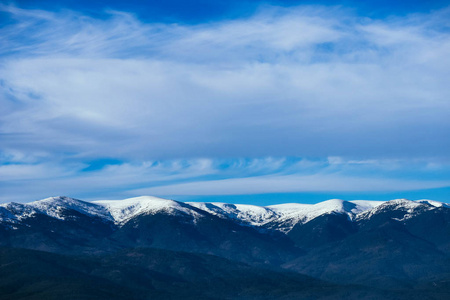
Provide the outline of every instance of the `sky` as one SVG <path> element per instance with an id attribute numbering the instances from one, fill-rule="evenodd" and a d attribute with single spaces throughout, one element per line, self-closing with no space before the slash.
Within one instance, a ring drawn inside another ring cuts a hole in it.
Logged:
<path id="1" fill-rule="evenodd" d="M 170 1 L 45 1 L 0 1 L 0 202 L 28 202 L 52 196 L 63 195 L 85 200 L 121 199 L 143 195 L 151 195 L 183 201 L 211 201 L 265 205 L 289 202 L 314 203 L 333 198 L 349 200 L 430 199 L 450 203 L 450 7 L 447 1 L 287 1 L 224 1 L 218 0 Z"/>

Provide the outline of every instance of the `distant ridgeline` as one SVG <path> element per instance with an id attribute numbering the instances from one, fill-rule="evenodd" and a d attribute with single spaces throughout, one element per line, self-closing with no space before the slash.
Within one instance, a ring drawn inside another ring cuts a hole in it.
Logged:
<path id="1" fill-rule="evenodd" d="M 141 197 L 117 201 L 103 201 L 87 202 L 66 197 L 53 197 L 27 204 L 9 203 L 0 205 L 0 299 L 210 299 L 450 299 L 450 208 L 449 204 L 428 200 L 355 201 L 329 200 L 314 205 L 304 204 L 283 204 L 264 207 L 221 203 L 180 202 L 153 197 Z"/>

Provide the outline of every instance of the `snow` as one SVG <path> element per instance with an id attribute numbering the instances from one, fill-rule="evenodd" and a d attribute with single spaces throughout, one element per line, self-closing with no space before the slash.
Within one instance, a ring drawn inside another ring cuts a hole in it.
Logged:
<path id="1" fill-rule="evenodd" d="M 450 205 L 446 203 L 436 201 L 427 199 L 420 199 L 422 200 L 418 200 L 415 202 L 424 203 L 431 205 L 435 207 L 445 207 L 450 208 Z"/>
<path id="2" fill-rule="evenodd" d="M 417 208 L 422 207 L 426 209 L 432 209 L 436 207 L 450 207 L 448 204 L 430 200 L 423 200 L 413 201 L 405 199 L 396 199 L 389 201 L 357 200 L 349 201 L 338 199 L 332 199 L 315 204 L 309 204 L 291 203 L 267 206 L 265 207 L 250 205 L 218 203 L 202 203 L 190 202 L 189 204 L 212 214 L 225 218 L 240 220 L 242 223 L 254 226 L 266 226 L 287 233 L 298 223 L 304 224 L 322 215 L 331 213 L 347 215 L 350 220 L 369 218 L 378 213 L 388 209 L 400 209 L 407 212 L 402 220 L 413 217 Z"/>
<path id="3" fill-rule="evenodd" d="M 218 203 L 188 202 L 188 204 L 220 217 L 233 219 L 254 226 L 267 226 L 273 229 L 288 233 L 297 223 L 305 223 L 321 215 L 332 213 L 345 214 L 352 220 L 358 214 L 382 204 L 385 201 L 368 201 L 364 200 L 348 201 L 337 199 L 333 199 L 315 204 L 307 204 L 291 203 L 267 206 L 266 207 L 250 205 Z"/>
<path id="4" fill-rule="evenodd" d="M 354 217 L 351 211 L 357 206 L 350 202 L 338 199 L 332 199 L 315 204 L 301 204 L 293 203 L 267 206 L 271 209 L 276 212 L 279 216 L 276 221 L 278 228 L 274 228 L 286 233 L 290 231 L 298 223 L 304 224 L 321 215 L 332 213 L 347 214 L 350 218 Z"/>
<path id="5" fill-rule="evenodd" d="M 4 205 L 0 205 L 0 222 L 13 222 L 18 219 L 17 218 L 17 217 L 6 208 L 5 207 L 6 205 L 2 204 Z"/>
<path id="6" fill-rule="evenodd" d="M 338 199 L 333 199 L 314 204 L 285 204 L 269 206 L 270 208 L 284 216 L 295 217 L 305 223 L 323 214 L 336 213 L 343 213 L 349 215 L 349 217 L 370 209 L 383 203 L 383 201 L 368 201 L 362 200 L 350 201 L 346 201 Z"/>
<path id="7" fill-rule="evenodd" d="M 405 210 L 409 212 L 419 207 L 424 206 L 424 204 L 414 201 L 406 199 L 395 199 L 387 202 L 377 207 L 374 211 L 384 210 L 389 209 L 400 209 Z"/>
<path id="8" fill-rule="evenodd" d="M 387 201 L 383 201 L 365 200 L 354 200 L 349 202 L 356 204 L 356 206 L 354 210 L 352 212 L 356 214 L 358 214 L 372 209 L 386 202 Z"/>
<path id="9" fill-rule="evenodd" d="M 252 205 L 238 204 L 216 203 L 188 202 L 187 204 L 212 214 L 220 217 L 238 220 L 245 224 L 248 224 L 254 226 L 260 226 L 265 223 L 276 217 L 276 213 L 271 210 L 271 209 L 264 207 Z"/>
<path id="10" fill-rule="evenodd" d="M 385 209 L 404 209 L 408 214 L 406 218 L 413 217 L 412 212 L 418 207 L 422 206 L 424 202 L 435 207 L 450 207 L 444 203 L 428 200 L 413 201 L 405 199 L 396 199 L 389 201 L 357 200 L 348 201 L 337 199 L 333 199 L 314 204 L 309 204 L 291 203 L 267 206 L 265 207 L 251 205 L 216 203 L 190 202 L 188 204 L 220 217 L 233 219 L 254 226 L 266 226 L 287 233 L 298 223 L 304 224 L 322 215 L 331 213 L 340 214 L 346 214 L 350 220 L 365 218 L 369 218 L 375 214 Z"/>
<path id="11" fill-rule="evenodd" d="M 450 208 L 449 204 L 426 199 L 414 201 L 403 199 L 396 199 L 389 201 L 380 201 L 358 200 L 348 201 L 337 199 L 333 199 L 314 204 L 291 203 L 266 206 L 239 204 L 192 202 L 185 203 L 151 196 L 143 196 L 121 200 L 104 200 L 87 202 L 67 197 L 52 197 L 26 204 L 14 203 L 0 204 L 0 223 L 17 223 L 36 214 L 44 214 L 54 218 L 63 220 L 67 209 L 74 210 L 87 216 L 98 217 L 108 221 L 113 221 L 117 224 L 122 225 L 137 216 L 160 213 L 175 215 L 187 215 L 193 217 L 194 223 L 200 217 L 209 214 L 239 222 L 242 225 L 269 228 L 287 233 L 298 223 L 303 224 L 325 214 L 345 214 L 351 220 L 358 220 L 371 217 L 386 210 L 400 210 L 405 212 L 405 216 L 397 221 L 402 221 L 412 217 L 424 209 L 429 210 L 443 207 Z"/>
<path id="12" fill-rule="evenodd" d="M 431 210 L 437 207 L 426 202 L 407 200 L 409 199 L 395 199 L 386 202 L 358 215 L 357 218 L 360 219 L 367 219 L 372 217 L 377 214 L 378 214 L 387 210 L 395 210 L 404 211 L 405 213 L 402 219 L 396 218 L 392 218 L 398 221 L 403 221 L 407 219 L 411 218 L 418 213 L 420 209 Z"/>
<path id="13" fill-rule="evenodd" d="M 12 203 L 1 204 L 0 207 L 1 207 L 0 212 L 0 218 L 5 221 L 13 222 L 19 220 L 19 221 L 26 218 L 30 217 L 38 213 L 38 211 L 28 205 L 24 204 L 11 202 Z"/>
<path id="14" fill-rule="evenodd" d="M 143 196 L 139 197 L 131 198 L 123 200 L 105 200 L 93 201 L 92 203 L 103 207 L 108 210 L 116 223 L 123 224 L 129 220 L 139 215 L 146 214 L 152 214 L 162 211 L 171 214 L 181 213 L 197 217 L 201 216 L 197 212 L 189 208 L 189 205 L 172 200 L 149 196 Z"/>
<path id="15" fill-rule="evenodd" d="M 59 219 L 64 220 L 64 216 L 63 211 L 66 209 L 71 209 L 83 214 L 90 216 L 94 216 L 109 220 L 113 220 L 108 210 L 101 206 L 92 203 L 79 200 L 67 197 L 60 196 L 58 197 L 52 197 L 37 201 L 28 203 L 28 205 L 36 209 L 40 212 L 49 216 Z"/>

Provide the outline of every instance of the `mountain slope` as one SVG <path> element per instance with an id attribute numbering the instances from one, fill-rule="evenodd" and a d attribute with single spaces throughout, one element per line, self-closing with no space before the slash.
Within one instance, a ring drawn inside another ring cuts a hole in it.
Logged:
<path id="1" fill-rule="evenodd" d="M 358 215 L 354 222 L 347 221 L 347 229 L 351 224 L 354 229 L 348 230 L 343 234 L 327 235 L 328 239 L 323 242 L 317 242 L 323 232 L 319 233 L 313 229 L 319 228 L 323 231 L 331 226 L 325 219 L 332 216 L 318 218 L 304 225 L 297 237 L 297 243 L 308 244 L 313 240 L 313 250 L 302 256 L 284 265 L 284 267 L 315 277 L 336 282 L 354 283 L 387 288 L 414 288 L 418 286 L 438 286 L 444 284 L 450 279 L 450 254 L 448 250 L 449 240 L 450 210 L 442 205 L 432 205 L 427 202 L 417 202 L 400 199 L 384 203 L 371 210 Z M 336 231 L 339 227 L 338 222 L 333 222 L 332 229 Z M 315 224 L 314 228 L 307 228 Z"/>
<path id="2" fill-rule="evenodd" d="M 373 290 L 369 291 L 360 287 L 336 285 L 302 275 L 289 272 L 278 272 L 256 268 L 213 256 L 154 249 L 131 249 L 110 255 L 104 255 L 76 257 L 66 256 L 31 250 L 0 248 L 0 278 L 0 299 L 171 299 L 319 299 L 334 299 L 338 298 L 359 299 L 361 294 L 382 295 L 379 291 Z"/>
<path id="3" fill-rule="evenodd" d="M 141 197 L 132 198 L 119 201 L 112 201 L 104 200 L 91 202 L 94 204 L 108 211 L 109 213 L 117 224 L 124 224 L 130 220 L 140 215 L 153 214 L 160 212 L 163 212 L 167 214 L 181 214 L 190 215 L 196 217 L 200 217 L 199 213 L 187 204 L 181 202 L 148 196 L 143 196 Z"/>
<path id="4" fill-rule="evenodd" d="M 185 203 L 153 197 L 140 197 L 123 200 L 86 202 L 65 197 L 53 197 L 26 204 L 14 203 L 0 204 L 0 246 L 12 248 L 26 248 L 62 254 L 103 257 L 113 257 L 136 247 L 161 251 L 180 251 L 196 255 L 199 260 L 205 255 L 213 255 L 233 261 L 246 263 L 249 267 L 276 270 L 283 273 L 287 270 L 303 274 L 341 286 L 349 284 L 366 286 L 368 291 L 379 291 L 391 295 L 400 289 L 402 296 L 406 290 L 413 290 L 412 295 L 435 295 L 430 299 L 447 299 L 450 295 L 450 210 L 449 204 L 428 200 L 412 201 L 404 199 L 385 201 L 345 201 L 335 199 L 316 204 L 285 204 L 262 207 L 249 205 L 218 203 Z M 111 271 L 120 262 L 110 260 Z M 133 263 L 127 257 L 116 258 Z M 205 273 L 211 271 L 205 266 Z M 202 278 L 199 272 L 194 275 Z M 429 292 L 434 289 L 440 293 Z"/>
<path id="5" fill-rule="evenodd" d="M 218 255 L 224 257 L 235 260 L 250 263 L 278 265 L 287 259 L 292 258 L 299 254 L 300 250 L 295 248 L 286 236 L 276 233 L 263 233 L 253 227 L 243 226 L 227 218 L 221 218 L 200 210 L 190 214 L 175 214 L 162 211 L 139 215 L 129 221 L 116 230 L 112 236 L 113 239 L 122 241 L 131 247 L 153 247 L 174 250 Z"/>

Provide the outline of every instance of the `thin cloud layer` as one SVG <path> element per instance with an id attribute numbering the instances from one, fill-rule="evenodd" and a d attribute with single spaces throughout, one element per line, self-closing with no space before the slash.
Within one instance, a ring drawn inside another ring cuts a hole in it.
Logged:
<path id="1" fill-rule="evenodd" d="M 62 186 L 84 183 L 92 189 L 97 188 L 84 169 L 93 159 L 114 158 L 122 162 L 121 167 L 143 161 L 208 158 L 213 161 L 227 157 L 345 157 L 347 161 L 414 160 L 429 160 L 439 166 L 449 161 L 450 103 L 450 56 L 449 10 L 376 20 L 357 16 L 341 8 L 304 6 L 293 8 L 265 7 L 252 17 L 194 25 L 144 23 L 129 13 L 110 11 L 97 18 L 70 11 L 27 10 L 5 5 L 0 8 L 8 20 L 0 29 L 0 129 L 2 160 L 1 173 L 10 174 L 11 183 L 29 179 L 29 174 L 61 172 L 64 176 Z M 143 190 L 158 191 L 149 179 L 142 181 L 125 177 L 121 191 Z M 229 191 L 239 192 L 244 181 L 229 173 L 226 184 Z M 205 184 L 204 179 L 197 179 L 209 192 L 217 182 Z M 442 187 L 444 179 L 435 184 L 424 184 L 423 188 Z M 110 168 L 104 179 L 118 179 Z M 166 181 L 164 185 L 181 184 L 198 185 Z M 178 173 L 182 177 L 189 173 L 184 169 Z M 339 190 L 351 187 L 343 182 Z M 43 189 L 53 181 L 42 182 Z M 413 188 L 415 182 L 401 186 Z M 299 175 L 292 182 L 306 178 Z M 269 175 L 263 172 L 252 176 Z M 281 186 L 275 192 L 284 192 Z"/>
<path id="2" fill-rule="evenodd" d="M 403 160 L 376 160 L 362 161 L 346 160 L 340 157 L 311 160 L 296 158 L 276 158 L 269 157 L 258 159 L 203 159 L 148 161 L 132 163 L 105 163 L 93 169 L 91 164 L 60 164 L 44 162 L 38 163 L 0 165 L 0 186 L 2 190 L 1 202 L 14 201 L 23 202 L 44 198 L 50 195 L 62 195 L 67 194 L 84 199 L 102 199 L 106 198 L 117 199 L 146 194 L 167 197 L 217 195 L 243 195 L 273 193 L 327 192 L 331 195 L 338 192 L 399 192 L 441 188 L 450 186 L 448 166 L 434 162 Z"/>
<path id="3" fill-rule="evenodd" d="M 322 192 L 376 192 L 382 190 L 386 192 L 430 189 L 446 187 L 450 185 L 450 181 L 426 182 L 418 180 L 396 180 L 352 177 L 317 175 L 305 176 L 291 175 L 289 176 L 263 176 L 248 178 L 236 178 L 220 180 L 196 181 L 198 182 L 176 184 L 133 190 L 131 192 L 137 195 L 147 194 L 152 195 L 174 196 L 187 195 L 193 196 L 200 195 L 239 195 L 277 193 Z"/>

